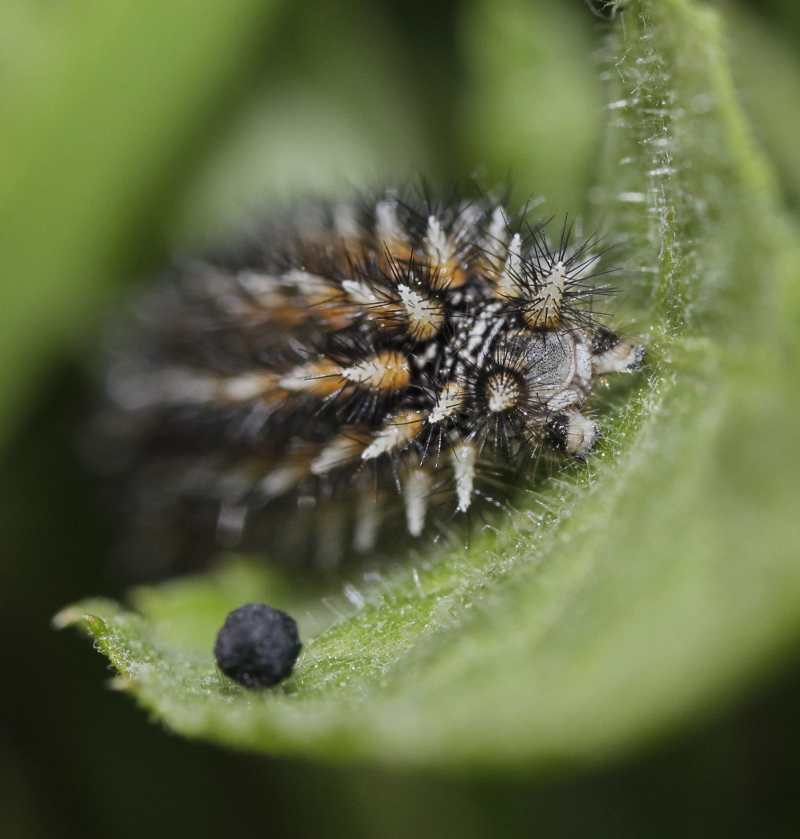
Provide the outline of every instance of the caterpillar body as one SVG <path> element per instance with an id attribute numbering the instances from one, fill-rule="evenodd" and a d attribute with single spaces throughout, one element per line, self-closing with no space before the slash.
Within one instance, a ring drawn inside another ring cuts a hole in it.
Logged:
<path id="1" fill-rule="evenodd" d="M 582 412 L 599 378 L 640 368 L 645 349 L 611 332 L 594 310 L 606 293 L 596 240 L 574 241 L 566 223 L 553 243 L 544 224 L 531 224 L 524 210 L 513 215 L 491 197 L 437 202 L 387 193 L 377 200 L 313 206 L 294 212 L 231 252 L 179 264 L 139 300 L 127 327 L 115 337 L 105 380 L 106 405 L 99 417 L 106 469 L 122 482 L 133 543 L 160 566 L 180 567 L 225 547 L 296 556 L 315 555 L 317 564 L 336 564 L 342 551 L 370 552 L 382 536 L 403 531 L 418 538 L 434 519 L 440 524 L 474 509 L 482 481 L 494 482 L 497 471 L 522 466 L 549 448 L 579 459 L 588 455 L 598 436 L 597 424 Z"/>

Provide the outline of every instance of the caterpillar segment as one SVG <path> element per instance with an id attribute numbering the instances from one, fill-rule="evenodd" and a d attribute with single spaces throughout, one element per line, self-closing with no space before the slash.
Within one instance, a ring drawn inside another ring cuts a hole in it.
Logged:
<path id="1" fill-rule="evenodd" d="M 644 347 L 617 335 L 592 313 L 607 295 L 594 239 L 575 243 L 566 225 L 554 244 L 544 228 L 486 198 L 439 203 L 403 199 L 392 193 L 374 203 L 344 203 L 297 212 L 221 255 L 179 264 L 133 305 L 129 325 L 112 341 L 105 379 L 105 403 L 97 417 L 98 451 L 114 453 L 100 466 L 119 485 L 129 533 L 166 567 L 187 567 L 194 560 L 174 556 L 187 546 L 211 556 L 222 547 L 302 557 L 366 552 L 402 533 L 415 539 L 474 506 L 484 474 L 493 486 L 549 449 L 583 460 L 599 438 L 598 424 L 585 412 L 599 378 L 637 370 L 643 364 Z"/>

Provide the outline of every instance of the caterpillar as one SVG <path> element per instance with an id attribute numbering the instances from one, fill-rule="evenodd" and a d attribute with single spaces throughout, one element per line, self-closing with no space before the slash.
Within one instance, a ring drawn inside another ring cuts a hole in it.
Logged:
<path id="1" fill-rule="evenodd" d="M 336 565 L 344 552 L 371 552 L 383 535 L 419 538 L 431 524 L 469 515 L 499 473 L 525 465 L 547 450 L 583 460 L 598 439 L 598 424 L 582 411 L 600 378 L 641 368 L 645 348 L 612 332 L 595 308 L 608 294 L 597 238 L 578 239 L 566 222 L 553 240 L 545 222 L 532 222 L 524 209 L 513 214 L 495 197 L 433 199 L 388 192 L 373 200 L 310 204 L 273 221 L 243 243 L 205 258 L 183 259 L 136 301 L 126 326 L 115 329 L 104 382 L 105 402 L 97 424 L 105 471 L 122 486 L 130 543 L 159 567 L 185 567 L 222 549 L 240 548 L 298 559 L 312 552 L 318 565 Z"/>

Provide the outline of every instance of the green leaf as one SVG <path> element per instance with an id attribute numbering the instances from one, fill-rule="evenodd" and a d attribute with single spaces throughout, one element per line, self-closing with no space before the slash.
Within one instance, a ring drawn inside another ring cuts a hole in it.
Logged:
<path id="1" fill-rule="evenodd" d="M 291 201 L 304 192 L 319 196 L 340 194 L 343 186 L 373 189 L 376 173 L 391 173 L 401 181 L 413 179 L 420 170 L 430 172 L 433 165 L 419 106 L 402 69 L 403 51 L 380 6 L 368 0 L 309 0 L 292 8 L 291 28 L 276 46 L 271 71 L 242 114 L 226 129 L 226 138 L 185 200 L 180 239 L 220 240 L 224 230 L 234 235 L 265 207 Z"/>
<path id="2" fill-rule="evenodd" d="M 547 196 L 548 215 L 574 214 L 584 202 L 601 139 L 603 90 L 597 75 L 597 63 L 592 54 L 597 45 L 590 27 L 594 20 L 581 5 L 549 0 L 506 0 L 494 3 L 479 0 L 466 3 L 460 31 L 468 82 L 459 115 L 467 172 L 477 165 L 488 183 L 511 178 L 516 194 L 523 203 L 534 196 Z"/>
<path id="3" fill-rule="evenodd" d="M 632 395 L 614 391 L 601 447 L 589 465 L 567 468 L 519 502 L 519 509 L 463 545 L 407 561 L 324 602 L 298 590 L 274 572 L 238 560 L 210 575 L 133 593 L 133 612 L 107 601 L 87 601 L 61 613 L 58 624 L 84 624 L 121 675 L 116 682 L 173 731 L 242 749 L 414 764 L 543 766 L 595 762 L 629 750 L 704 716 L 756 682 L 794 646 L 800 634 L 800 482 L 800 377 L 798 373 L 798 238 L 778 208 L 773 176 L 749 138 L 732 86 L 715 13 L 686 0 L 630 1 L 618 17 L 607 67 L 609 140 L 602 181 L 591 196 L 609 234 L 620 240 L 632 277 L 627 312 L 639 333 L 647 332 L 651 362 Z M 218 674 L 210 649 L 227 610 L 248 600 L 265 600 L 299 616 L 305 646 L 292 679 L 266 694 L 249 693 Z"/>
<path id="4" fill-rule="evenodd" d="M 0 393 L 0 438 L 10 430 L 39 371 L 56 350 L 82 331 L 106 301 L 110 277 L 143 256 L 132 246 L 152 218 L 164 218 L 164 187 L 174 193 L 191 165 L 198 148 L 206 143 L 217 114 L 251 69 L 277 2 L 246 0 L 198 4 L 189 0 L 123 0 L 113 3 L 32 4 L 23 0 L 10 0 L 0 7 L 0 125 L 0 232 Z M 151 251 L 164 243 L 150 243 Z"/>
<path id="5" fill-rule="evenodd" d="M 732 66 L 734 79 L 741 93 L 745 110 L 756 126 L 759 138 L 764 144 L 780 175 L 781 185 L 795 208 L 800 200 L 800 134 L 796 129 L 797 104 L 800 100 L 800 56 L 791 32 L 800 19 L 792 5 L 776 10 L 778 17 L 770 27 L 752 6 L 744 3 L 721 0 L 731 42 L 731 53 L 736 56 Z"/>

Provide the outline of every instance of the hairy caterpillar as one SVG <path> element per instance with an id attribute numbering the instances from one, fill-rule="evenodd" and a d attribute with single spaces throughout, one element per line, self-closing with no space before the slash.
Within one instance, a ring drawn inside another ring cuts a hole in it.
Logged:
<path id="1" fill-rule="evenodd" d="M 446 521 L 473 508 L 480 481 L 509 465 L 523 464 L 547 447 L 582 459 L 594 445 L 599 429 L 582 411 L 599 376 L 639 369 L 645 351 L 600 323 L 594 304 L 610 290 L 599 283 L 597 240 L 573 241 L 566 223 L 553 243 L 543 223 L 530 224 L 524 211 L 512 215 L 493 198 L 434 200 L 386 194 L 377 201 L 308 206 L 269 226 L 249 242 L 221 255 L 178 265 L 139 300 L 130 323 L 116 338 L 106 376 L 107 405 L 99 416 L 105 468 L 123 482 L 133 542 L 157 564 L 178 567 L 227 546 L 297 557 L 314 552 L 318 563 L 336 563 L 342 550 L 371 551 L 381 534 L 422 534 L 433 515 Z"/>

